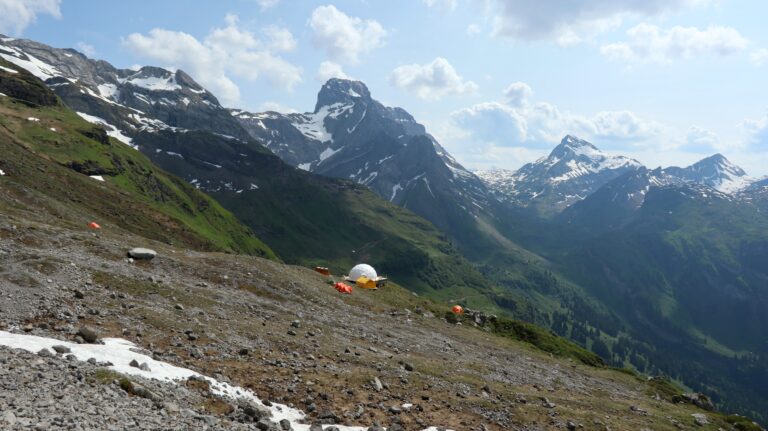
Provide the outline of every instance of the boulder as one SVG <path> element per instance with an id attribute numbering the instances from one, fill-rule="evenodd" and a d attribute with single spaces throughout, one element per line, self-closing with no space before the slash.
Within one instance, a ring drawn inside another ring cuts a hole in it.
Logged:
<path id="1" fill-rule="evenodd" d="M 157 256 L 157 252 L 153 250 L 145 248 L 133 248 L 127 252 L 128 257 L 132 258 L 136 260 L 151 260 Z"/>
<path id="2" fill-rule="evenodd" d="M 82 326 L 79 330 L 77 334 L 87 343 L 95 343 L 98 341 L 99 335 L 97 331 L 92 328 L 86 326 Z"/>

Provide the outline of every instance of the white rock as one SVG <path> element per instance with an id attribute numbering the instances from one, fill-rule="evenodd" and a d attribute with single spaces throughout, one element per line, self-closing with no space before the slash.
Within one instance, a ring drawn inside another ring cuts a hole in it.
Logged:
<path id="1" fill-rule="evenodd" d="M 132 248 L 128 253 L 128 257 L 138 260 L 152 260 L 157 254 L 157 252 L 153 250 L 145 248 Z"/>

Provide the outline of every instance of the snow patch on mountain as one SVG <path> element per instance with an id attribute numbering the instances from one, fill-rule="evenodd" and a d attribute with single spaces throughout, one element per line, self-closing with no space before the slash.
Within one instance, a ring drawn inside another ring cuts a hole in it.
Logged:
<path id="1" fill-rule="evenodd" d="M 336 103 L 331 105 L 321 107 L 316 113 L 298 114 L 290 116 L 293 120 L 292 125 L 307 138 L 325 143 L 328 142 L 333 142 L 333 138 L 324 125 L 327 118 L 336 118 L 343 113 L 351 109 L 355 105 L 349 104 Z"/>
<path id="2" fill-rule="evenodd" d="M 78 115 L 87 121 L 93 124 L 98 124 L 104 126 L 108 136 L 110 136 L 129 146 L 134 149 L 138 150 L 138 146 L 133 144 L 133 140 L 116 127 L 110 124 L 103 119 L 99 117 L 94 116 L 81 112 L 77 112 Z"/>
<path id="3" fill-rule="evenodd" d="M 0 66 L 0 70 L 7 72 L 7 73 L 16 74 L 18 73 L 18 71 L 14 69 L 9 68 L 2 66 Z"/>
<path id="4" fill-rule="evenodd" d="M 40 79 L 44 81 L 51 78 L 62 76 L 61 72 L 53 66 L 44 62 L 33 56 L 25 53 L 10 46 L 4 45 L 0 45 L 0 56 L 6 60 L 28 71 Z"/>
<path id="5" fill-rule="evenodd" d="M 181 90 L 182 87 L 177 83 L 174 74 L 166 77 L 146 76 L 140 76 L 140 74 L 136 74 L 128 77 L 129 78 L 118 78 L 118 82 L 122 84 L 128 84 L 154 91 L 172 91 Z"/>
<path id="6" fill-rule="evenodd" d="M 204 379 L 209 384 L 212 392 L 220 396 L 232 399 L 246 399 L 271 412 L 271 421 L 278 422 L 284 419 L 290 421 L 292 429 L 299 431 L 309 431 L 310 425 L 304 424 L 306 417 L 305 413 L 299 410 L 282 404 L 274 403 L 265 404 L 254 392 L 249 389 L 229 384 L 188 369 L 162 362 L 140 352 L 136 345 L 127 340 L 116 338 L 105 338 L 101 340 L 104 344 L 78 344 L 50 338 L 0 331 L 0 345 L 35 353 L 43 349 L 53 350 L 53 346 L 59 345 L 67 347 L 80 362 L 93 358 L 100 363 L 111 363 L 108 368 L 118 373 L 177 384 L 190 378 Z M 341 431 L 365 431 L 368 427 L 333 425 Z M 142 369 L 129 365 L 133 361 L 147 364 L 149 369 Z M 436 427 L 430 427 L 423 431 L 435 431 Z"/>

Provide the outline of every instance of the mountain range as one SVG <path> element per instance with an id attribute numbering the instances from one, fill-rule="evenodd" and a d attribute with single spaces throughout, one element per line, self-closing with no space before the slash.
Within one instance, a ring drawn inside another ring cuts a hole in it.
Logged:
<path id="1" fill-rule="evenodd" d="M 0 38 L 2 93 L 35 106 L 61 104 L 74 111 L 65 122 L 89 140 L 81 147 L 73 139 L 65 157 L 55 144 L 45 148 L 46 153 L 91 188 L 96 185 L 92 175 L 164 203 L 146 203 L 192 234 L 191 239 L 215 249 L 261 255 L 297 264 L 329 266 L 339 274 L 360 261 L 368 261 L 405 287 L 441 302 L 458 303 L 535 322 L 600 354 L 608 363 L 652 374 L 664 374 L 711 396 L 723 408 L 763 418 L 768 408 L 768 352 L 764 343 L 768 327 L 762 312 L 768 300 L 763 288 L 768 278 L 763 263 L 768 260 L 768 183 L 756 180 L 718 154 L 687 167 L 647 168 L 634 159 L 606 154 L 585 140 L 567 135 L 548 156 L 514 171 L 471 172 L 459 163 L 407 111 L 378 103 L 363 82 L 333 78 L 321 87 L 313 111 L 305 113 L 251 112 L 223 107 L 214 96 L 183 71 L 158 68 L 117 69 L 103 61 L 90 59 L 75 50 L 53 48 L 29 40 Z M 164 181 L 140 181 L 141 173 L 156 172 Z M 229 220 L 217 229 L 209 226 L 214 220 Z M 34 90 L 40 81 L 51 91 Z"/>

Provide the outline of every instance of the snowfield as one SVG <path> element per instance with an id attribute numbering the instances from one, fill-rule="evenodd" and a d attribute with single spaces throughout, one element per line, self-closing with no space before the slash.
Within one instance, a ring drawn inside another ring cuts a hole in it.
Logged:
<path id="1" fill-rule="evenodd" d="M 277 422 L 284 419 L 289 420 L 295 431 L 309 431 L 310 425 L 300 423 L 306 415 L 300 410 L 279 404 L 265 405 L 251 390 L 221 382 L 188 369 L 175 366 L 161 361 L 157 361 L 139 351 L 136 345 L 129 341 L 117 338 L 105 338 L 101 340 L 104 344 L 78 344 L 44 337 L 0 331 L 0 345 L 12 348 L 25 350 L 32 353 L 36 353 L 43 349 L 53 350 L 53 346 L 67 346 L 78 360 L 83 361 L 93 358 L 99 362 L 112 364 L 108 368 L 122 374 L 175 383 L 194 377 L 206 380 L 210 385 L 212 392 L 224 397 L 235 399 L 245 398 L 272 412 L 272 421 Z M 323 428 L 335 427 L 342 431 L 366 431 L 368 427 L 360 426 L 327 425 Z M 150 369 L 144 370 L 128 365 L 134 360 L 140 364 L 146 363 Z M 437 427 L 430 427 L 423 431 L 436 431 Z"/>

